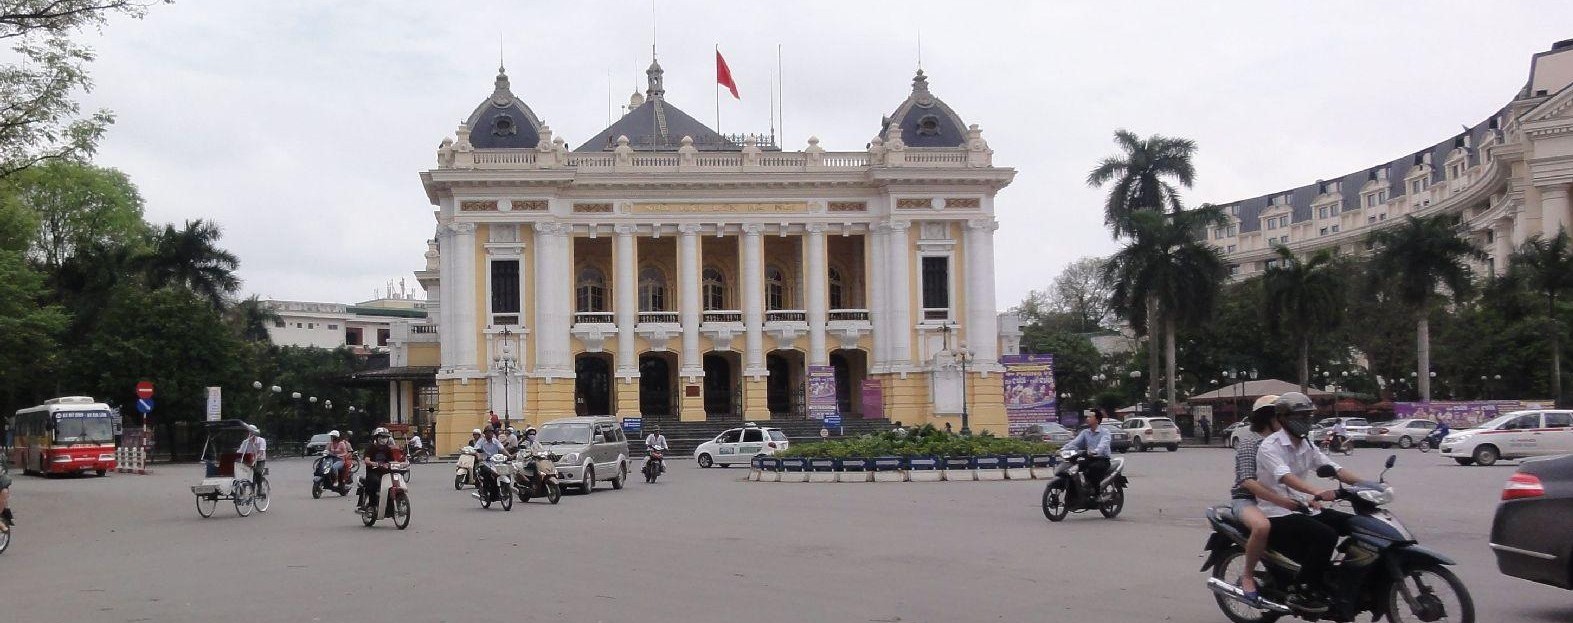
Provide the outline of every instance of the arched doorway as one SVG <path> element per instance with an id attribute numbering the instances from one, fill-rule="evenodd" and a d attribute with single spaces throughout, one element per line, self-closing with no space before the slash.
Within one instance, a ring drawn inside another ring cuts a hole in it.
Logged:
<path id="1" fill-rule="evenodd" d="M 639 357 L 639 402 L 640 414 L 645 417 L 675 416 L 676 410 L 674 403 L 676 379 L 672 372 L 676 359 L 675 353 L 647 353 Z"/>
<path id="2" fill-rule="evenodd" d="M 867 355 L 863 350 L 836 350 L 831 353 L 829 360 L 834 372 L 839 412 L 850 417 L 863 417 L 860 395 L 862 382 L 866 377 L 867 369 Z"/>
<path id="3" fill-rule="evenodd" d="M 704 409 L 707 416 L 733 416 L 737 414 L 737 384 L 735 371 L 740 359 L 736 353 L 726 352 L 713 352 L 705 354 L 703 361 L 704 377 L 703 390 Z"/>
<path id="4" fill-rule="evenodd" d="M 612 391 L 611 356 L 605 353 L 584 353 L 575 358 L 575 409 L 577 415 L 612 415 Z"/>
<path id="5" fill-rule="evenodd" d="M 803 385 L 805 371 L 803 353 L 793 350 L 775 350 L 766 355 L 766 367 L 768 375 L 766 386 L 767 406 L 773 417 L 782 416 L 805 416 Z"/>

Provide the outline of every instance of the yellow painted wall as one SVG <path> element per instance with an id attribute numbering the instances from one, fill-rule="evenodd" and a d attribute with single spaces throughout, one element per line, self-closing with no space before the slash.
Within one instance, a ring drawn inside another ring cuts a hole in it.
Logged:
<path id="1" fill-rule="evenodd" d="M 764 377 L 756 379 L 745 378 L 742 384 L 744 393 L 743 410 L 743 416 L 745 420 L 754 421 L 769 420 L 771 416 L 768 406 L 767 391 L 767 383 Z"/>
<path id="2" fill-rule="evenodd" d="M 409 366 L 440 366 L 440 346 L 436 343 L 418 343 L 406 345 Z"/>
<path id="3" fill-rule="evenodd" d="M 482 425 L 486 419 L 485 381 L 472 379 L 467 385 L 456 379 L 441 379 L 437 381 L 439 404 L 435 419 L 437 429 L 436 448 L 439 455 L 455 452 L 470 439 L 469 431 Z"/>
<path id="4" fill-rule="evenodd" d="M 526 412 L 526 419 L 531 426 L 538 426 L 544 422 L 563 417 L 570 417 L 576 414 L 574 403 L 575 383 L 573 379 L 552 379 L 528 378 L 526 382 L 527 391 Z"/>

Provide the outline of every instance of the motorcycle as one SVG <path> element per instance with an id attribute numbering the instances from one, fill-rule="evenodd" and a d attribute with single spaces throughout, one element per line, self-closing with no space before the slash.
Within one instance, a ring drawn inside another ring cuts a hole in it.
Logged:
<path id="1" fill-rule="evenodd" d="M 1439 427 L 1434 429 L 1416 445 L 1421 452 L 1429 452 L 1430 450 L 1439 448 L 1442 441 L 1451 431 L 1443 427 Z"/>
<path id="2" fill-rule="evenodd" d="M 647 458 L 641 471 L 645 477 L 647 483 L 654 483 L 660 474 L 664 473 L 664 449 L 653 449 L 648 452 Z"/>
<path id="3" fill-rule="evenodd" d="M 406 482 L 409 472 L 409 462 L 389 462 L 387 466 L 387 472 L 381 475 L 380 490 L 386 492 L 385 503 L 380 495 L 367 492 L 363 484 L 357 484 L 358 511 L 365 526 L 372 527 L 378 519 L 392 518 L 397 529 L 402 530 L 408 527 L 411 513 L 410 504 Z"/>
<path id="4" fill-rule="evenodd" d="M 341 470 L 332 465 L 331 456 L 324 452 L 319 454 L 313 468 L 312 493 L 313 499 L 319 499 L 325 490 L 336 492 L 342 497 L 348 495 L 350 488 L 350 483 L 355 480 L 354 476 L 360 470 L 360 462 L 357 455 L 353 453 L 346 459 L 350 464 L 350 476 L 347 481 L 340 478 Z"/>
<path id="5" fill-rule="evenodd" d="M 1324 452 L 1336 452 L 1347 456 L 1351 454 L 1354 447 L 1354 443 L 1349 437 L 1341 435 L 1335 435 L 1329 432 L 1319 440 L 1317 446 Z"/>
<path id="6" fill-rule="evenodd" d="M 544 497 L 552 504 L 557 504 L 561 498 L 561 490 L 554 461 L 562 457 L 543 451 L 529 452 L 521 451 L 513 465 L 514 473 L 513 486 L 520 502 L 527 502 L 533 497 Z"/>
<path id="7" fill-rule="evenodd" d="M 512 487 L 512 469 L 507 455 L 499 453 L 491 456 L 476 469 L 485 471 L 479 476 L 480 482 L 472 496 L 479 500 L 483 508 L 489 508 L 493 502 L 500 502 L 504 511 L 511 511 L 513 502 Z"/>
<path id="8" fill-rule="evenodd" d="M 4 511 L 0 511 L 0 522 L 4 522 L 8 529 L 4 532 L 0 532 L 0 553 L 4 553 L 9 546 L 14 528 L 13 518 L 11 509 L 8 506 Z"/>
<path id="9" fill-rule="evenodd" d="M 1053 522 L 1060 522 L 1070 513 L 1097 509 L 1106 518 L 1116 518 L 1123 509 L 1124 491 L 1129 481 L 1123 473 L 1124 458 L 1110 458 L 1108 471 L 1095 488 L 1086 483 L 1083 466 L 1092 457 L 1084 452 L 1062 452 L 1059 465 L 1055 468 L 1055 477 L 1046 485 L 1043 495 L 1042 506 L 1045 517 Z M 1092 493 L 1101 492 L 1101 496 Z"/>
<path id="10" fill-rule="evenodd" d="M 429 451 L 423 445 L 423 447 L 412 449 L 409 453 L 411 463 L 426 463 L 430 461 L 431 456 Z"/>
<path id="11" fill-rule="evenodd" d="M 460 455 L 457 460 L 454 482 L 454 490 L 461 490 L 465 485 L 480 486 L 475 471 L 477 460 L 476 450 L 471 446 L 466 446 L 461 449 Z"/>
<path id="12" fill-rule="evenodd" d="M 1363 612 L 1370 612 L 1373 620 L 1385 615 L 1391 621 L 1475 621 L 1472 598 L 1462 581 L 1446 567 L 1457 564 L 1447 556 L 1420 546 L 1415 538 L 1384 506 L 1393 500 L 1393 490 L 1385 484 L 1385 473 L 1396 463 L 1396 454 L 1389 457 L 1379 482 L 1338 487 L 1335 504 L 1347 503 L 1354 515 L 1348 522 L 1350 535 L 1342 537 L 1326 578 L 1317 579 L 1318 588 L 1335 597 L 1325 613 L 1296 609 L 1285 593 L 1300 566 L 1283 554 L 1269 549 L 1255 575 L 1261 598 L 1274 603 L 1271 610 L 1251 606 L 1236 582 L 1244 572 L 1244 547 L 1248 530 L 1234 517 L 1230 506 L 1216 506 L 1205 512 L 1213 531 L 1206 544 L 1203 572 L 1212 571 L 1207 583 L 1225 616 L 1236 623 L 1268 623 L 1288 614 L 1310 621 L 1352 621 Z M 1323 478 L 1336 478 L 1336 469 L 1325 465 L 1316 473 Z M 1351 594 L 1339 594 L 1339 586 L 1348 587 Z"/>

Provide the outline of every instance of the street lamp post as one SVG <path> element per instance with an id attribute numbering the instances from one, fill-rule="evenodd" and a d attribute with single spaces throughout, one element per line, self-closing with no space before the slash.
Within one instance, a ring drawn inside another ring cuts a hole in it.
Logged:
<path id="1" fill-rule="evenodd" d="M 493 361 L 499 368 L 503 375 L 504 403 L 504 422 L 505 428 L 511 425 L 511 415 L 509 389 L 510 377 L 517 368 L 516 360 L 512 353 L 511 330 L 505 326 L 501 332 L 503 337 L 499 354 L 493 356 Z"/>
<path id="2" fill-rule="evenodd" d="M 944 341 L 948 355 L 960 365 L 962 378 L 962 422 L 960 433 L 965 436 L 971 435 L 967 389 L 967 380 L 968 366 L 973 360 L 974 354 L 963 340 L 954 350 L 950 346 L 950 340 L 954 327 L 954 323 L 949 323 L 942 326 Z"/>

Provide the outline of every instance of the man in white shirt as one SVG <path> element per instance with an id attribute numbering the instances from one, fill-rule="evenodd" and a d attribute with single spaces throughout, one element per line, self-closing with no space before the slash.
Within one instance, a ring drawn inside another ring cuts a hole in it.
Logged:
<path id="1" fill-rule="evenodd" d="M 242 443 L 237 451 L 241 456 L 243 461 L 249 459 L 248 465 L 253 469 L 253 481 L 259 491 L 265 470 L 267 446 L 266 439 L 259 434 L 259 429 L 254 425 L 248 425 L 249 432 L 248 436 Z"/>
<path id="2" fill-rule="evenodd" d="M 1336 469 L 1338 479 L 1349 484 L 1359 483 L 1358 475 L 1333 463 L 1308 439 L 1314 405 L 1305 395 L 1289 391 L 1275 402 L 1281 429 L 1263 440 L 1258 450 L 1256 480 L 1280 496 L 1301 502 L 1301 508 L 1287 508 L 1265 497 L 1258 499 L 1260 509 L 1270 520 L 1269 546 L 1299 563 L 1302 569 L 1296 579 L 1297 587 L 1291 590 L 1291 604 L 1306 610 L 1325 610 L 1327 606 L 1317 594 L 1340 534 L 1346 534 L 1350 514 L 1321 508 L 1321 502 L 1335 500 L 1336 492 L 1330 489 L 1314 487 L 1311 481 L 1320 466 L 1327 465 Z M 1300 512 L 1309 509 L 1321 509 L 1313 515 Z"/>
<path id="3" fill-rule="evenodd" d="M 668 447 L 667 440 L 662 433 L 658 426 L 652 428 L 651 432 L 645 439 L 645 446 L 648 450 L 657 450 L 664 453 Z M 664 473 L 665 469 L 664 461 L 660 463 L 661 473 Z"/>

